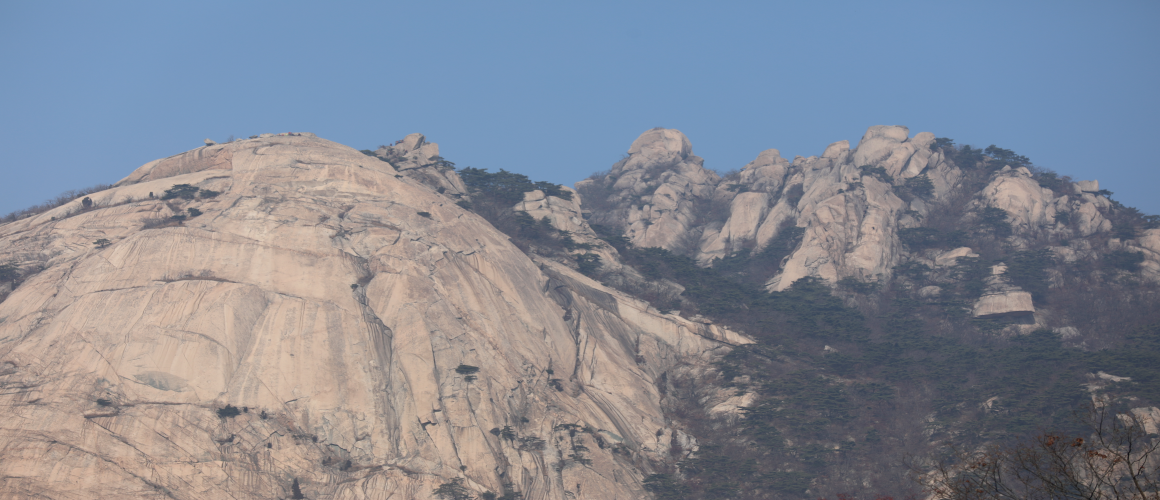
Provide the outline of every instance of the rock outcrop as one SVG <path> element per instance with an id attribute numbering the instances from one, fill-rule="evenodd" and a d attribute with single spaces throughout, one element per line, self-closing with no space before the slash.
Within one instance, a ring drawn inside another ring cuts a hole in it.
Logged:
<path id="1" fill-rule="evenodd" d="M 1042 187 L 1033 179 L 1029 170 L 1024 167 L 1013 169 L 1005 166 L 995 177 L 993 181 L 984 188 L 981 195 L 986 205 L 1002 209 L 1009 215 L 1009 219 L 1015 232 L 1024 233 L 1043 228 L 1049 228 L 1056 224 L 1055 197 L 1050 189 Z"/>
<path id="2" fill-rule="evenodd" d="M 525 193 L 524 200 L 515 206 L 514 210 L 526 212 L 536 220 L 547 218 L 553 227 L 565 234 L 576 244 L 584 247 L 583 253 L 594 254 L 598 256 L 604 268 L 611 270 L 618 270 L 622 268 L 617 250 L 599 237 L 584 219 L 580 194 L 567 187 L 560 187 L 571 195 L 571 199 L 546 195 L 542 190 L 536 190 Z"/>
<path id="3" fill-rule="evenodd" d="M 694 256 L 702 265 L 739 252 L 760 252 L 786 228 L 796 226 L 805 229 L 802 241 L 783 266 L 783 271 L 769 280 L 770 290 L 782 290 L 804 276 L 817 276 L 834 282 L 847 276 L 872 281 L 889 275 L 902 250 L 896 234 L 899 217 L 909 206 L 892 192 L 892 184 L 934 169 L 952 169 L 930 150 L 935 137 L 927 132 L 908 140 L 906 127 L 872 127 L 856 150 L 851 151 L 846 140 L 829 145 L 820 157 L 783 159 L 777 149 L 766 150 L 735 175 L 722 179 L 702 167 L 702 160 L 691 155 L 692 148 L 687 138 L 676 130 L 655 129 L 644 133 L 634 142 L 626 158 L 612 167 L 608 175 L 579 182 L 576 187 L 594 204 L 592 222 L 622 229 L 636 247 L 657 246 Z M 940 173 L 943 183 L 955 183 L 957 174 Z M 889 175 L 880 178 L 866 168 L 883 167 Z"/>
<path id="4" fill-rule="evenodd" d="M 983 319 L 1009 318 L 1022 319 L 1032 319 L 1035 312 L 1032 295 L 1009 282 L 1004 275 L 1007 269 L 1006 265 L 1000 264 L 992 267 L 992 274 L 987 281 L 987 287 L 983 294 L 975 303 L 973 309 L 973 317 Z"/>
<path id="5" fill-rule="evenodd" d="M 1019 290 L 1006 290 L 983 294 L 974 306 L 973 316 L 982 319 L 989 319 L 1009 317 L 1028 317 L 1034 314 L 1031 293 Z"/>
<path id="6" fill-rule="evenodd" d="M 696 225 L 698 214 L 710 200 L 720 178 L 716 173 L 703 167 L 703 159 L 692 154 L 692 146 L 688 139 L 678 130 L 658 128 L 646 132 L 633 142 L 626 158 L 615 164 L 606 176 L 576 183 L 579 190 L 590 189 L 596 198 L 588 201 L 600 210 L 594 210 L 592 219 L 593 223 L 610 225 L 622 229 L 633 245 L 643 247 L 657 247 L 683 252 L 696 248 L 697 242 Z"/>
<path id="7" fill-rule="evenodd" d="M 147 164 L 107 191 L 91 194 L 92 209 L 79 200 L 31 218 L 0 226 L 0 260 L 40 269 L 0 304 L 0 412 L 0 488 L 8 498 L 289 498 L 296 483 L 308 498 L 434 498 L 434 489 L 457 479 L 476 494 L 513 488 L 529 499 L 641 498 L 649 464 L 669 462 L 671 442 L 688 441 L 662 414 L 657 382 L 672 366 L 704 367 L 721 348 L 749 341 L 734 332 L 657 311 L 552 261 L 533 261 L 482 219 L 458 207 L 448 193 L 462 188 L 446 175 L 443 193 L 353 149 L 305 134 L 263 137 L 202 148 Z M 628 184 L 658 201 L 636 205 L 632 212 L 663 227 L 688 227 L 681 202 L 711 195 L 715 176 L 702 170 L 682 136 L 664 130 L 638 142 L 618 172 L 639 176 Z M 573 206 L 561 207 L 530 197 L 528 210 L 545 210 L 576 235 L 585 234 Z M 419 135 L 402 141 L 400 168 L 438 155 Z M 667 235 L 642 225 L 635 234 L 641 244 L 666 244 Z M 675 165 L 675 173 L 633 174 L 659 162 Z M 181 183 L 192 187 L 192 194 L 161 200 L 161 194 Z"/>
<path id="8" fill-rule="evenodd" d="M 381 159 L 389 163 L 402 174 L 417 180 L 434 188 L 440 193 L 455 197 L 459 197 L 466 194 L 467 190 L 459 176 L 455 174 L 453 165 L 446 162 L 440 155 L 438 144 L 427 142 L 424 135 L 414 132 L 392 145 L 379 147 L 374 153 Z"/>

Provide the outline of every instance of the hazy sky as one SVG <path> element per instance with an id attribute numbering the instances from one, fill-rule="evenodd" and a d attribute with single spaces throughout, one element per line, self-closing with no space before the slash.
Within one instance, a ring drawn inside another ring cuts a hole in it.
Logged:
<path id="1" fill-rule="evenodd" d="M 569 185 L 616 162 L 640 133 L 657 125 L 685 132 L 708 167 L 722 171 L 742 167 L 764 149 L 779 148 L 785 157 L 817 155 L 832 141 L 847 139 L 854 145 L 869 125 L 898 124 L 981 147 L 994 144 L 1030 157 L 1034 163 L 1080 179 L 1097 179 L 1123 203 L 1160 214 L 1160 155 L 1155 151 L 1160 124 L 1160 1 L 1050 2 L 680 2 L 295 2 L 67 2 L 0 0 L 0 215 L 45 200 L 64 190 L 117 181 L 143 163 L 200 146 L 203 139 L 302 130 L 361 149 L 390 143 L 412 132 L 423 132 L 459 167 L 502 168 Z"/>

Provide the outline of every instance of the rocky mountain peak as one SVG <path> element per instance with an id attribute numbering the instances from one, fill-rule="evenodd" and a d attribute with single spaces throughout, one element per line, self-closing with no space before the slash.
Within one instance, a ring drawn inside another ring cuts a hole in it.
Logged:
<path id="1" fill-rule="evenodd" d="M 625 164 L 623 168 L 629 169 L 667 163 L 677 163 L 686 159 L 692 154 L 692 145 L 688 138 L 678 130 L 658 127 L 642 133 L 631 145 L 628 151 L 628 155 L 634 158 Z"/>
<path id="2" fill-rule="evenodd" d="M 899 126 L 874 126 L 852 150 L 848 141 L 831 142 L 819 156 L 787 158 L 767 148 L 740 169 L 722 174 L 706 169 L 683 133 L 662 127 L 641 133 L 622 160 L 571 189 L 510 172 L 455 167 L 420 133 L 372 151 L 359 151 L 306 133 L 271 134 L 206 146 L 145 164 L 112 187 L 0 226 L 0 467 L 0 488 L 13 497 L 260 498 L 643 498 L 689 477 L 692 485 L 737 484 L 766 496 L 815 498 L 851 485 L 891 485 L 902 477 L 868 475 L 893 442 L 928 450 L 947 437 L 990 427 L 1016 405 L 1052 400 L 1010 392 L 1010 365 L 1069 359 L 1109 327 L 1145 331 L 1160 276 L 1160 220 L 1114 202 L 1096 181 L 1071 181 L 1002 148 L 975 149 Z M 951 379 L 990 381 L 939 395 L 949 404 L 931 408 L 930 388 Z M 1128 378 L 1101 374 L 1100 391 Z M 745 467 L 763 467 L 763 474 L 730 475 Z M 1046 348 L 1053 356 L 1013 357 Z M 1040 378 L 1066 376 L 1049 367 Z"/>
<path id="3" fill-rule="evenodd" d="M 702 158 L 692 154 L 691 142 L 678 130 L 657 128 L 645 132 L 633 142 L 626 157 L 614 165 L 608 173 L 577 184 L 577 188 L 586 192 L 585 197 L 592 209 L 593 223 L 610 225 L 624 232 L 634 245 L 672 249 L 686 249 L 691 243 L 688 237 L 700 206 L 709 202 L 720 179 L 717 173 L 704 167 Z"/>
<path id="4" fill-rule="evenodd" d="M 664 376 L 707 369 L 717 350 L 752 341 L 727 329 L 665 313 L 550 260 L 527 255 L 487 221 L 457 204 L 452 194 L 405 174 L 434 168 L 449 182 L 459 180 L 454 171 L 436 165 L 437 147 L 416 133 L 382 151 L 394 164 L 312 135 L 277 135 L 208 146 L 146 164 L 113 187 L 29 218 L 0 226 L 0 260 L 21 270 L 19 286 L 0 296 L 0 386 L 4 432 L 0 434 L 0 468 L 7 497 L 71 498 L 439 498 L 435 491 L 452 485 L 474 494 L 515 491 L 530 499 L 559 500 L 580 496 L 602 498 L 642 498 L 642 482 L 656 465 L 671 462 L 671 442 L 696 443 L 667 420 L 661 406 Z M 556 223 L 581 224 L 576 203 L 549 206 L 542 195 L 528 198 L 528 208 L 570 215 Z"/>
<path id="5" fill-rule="evenodd" d="M 914 138 L 909 138 L 909 129 L 903 126 L 872 126 L 867 131 L 853 153 L 853 163 L 857 166 L 869 165 L 875 167 L 883 167 L 892 178 L 904 179 L 918 176 L 926 167 L 932 153 L 929 147 L 935 142 L 935 135 L 929 132 L 918 133 Z"/>
<path id="6" fill-rule="evenodd" d="M 403 152 L 408 152 L 417 150 L 426 145 L 426 139 L 424 135 L 419 133 L 413 133 L 404 137 L 401 141 L 396 144 L 397 148 L 396 149 Z M 438 155 L 438 149 L 437 145 L 433 144 L 434 148 L 430 153 L 435 153 L 432 156 Z"/>

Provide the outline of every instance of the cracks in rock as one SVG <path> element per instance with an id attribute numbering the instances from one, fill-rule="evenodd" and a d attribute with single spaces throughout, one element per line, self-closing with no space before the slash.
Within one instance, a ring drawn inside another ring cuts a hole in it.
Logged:
<path id="1" fill-rule="evenodd" d="M 135 473 L 117 462 L 105 457 L 98 453 L 87 450 L 76 445 L 52 439 L 44 440 L 50 445 L 60 445 L 97 459 L 110 465 L 112 468 L 117 469 L 160 492 L 165 496 L 172 499 L 177 500 L 169 490 L 169 489 L 142 476 Z M 144 457 L 148 456 L 139 449 L 125 442 L 128 445 Z M 119 436 L 113 435 L 114 438 L 124 442 Z M 144 463 L 151 463 L 148 459 Z M 188 487 L 188 483 L 183 481 Z"/>
<path id="2" fill-rule="evenodd" d="M 120 379 L 125 379 L 117 371 L 116 366 L 88 339 L 84 335 L 79 329 L 76 334 L 82 341 L 89 345 L 89 346 L 106 364 L 112 372 L 114 376 L 118 377 Z"/>

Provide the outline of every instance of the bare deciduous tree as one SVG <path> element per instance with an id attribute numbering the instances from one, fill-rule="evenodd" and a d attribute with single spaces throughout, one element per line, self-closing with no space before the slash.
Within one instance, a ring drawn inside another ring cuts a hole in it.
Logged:
<path id="1" fill-rule="evenodd" d="M 949 458 L 930 467 L 910 466 L 917 478 L 935 498 L 950 500 L 1033 499 L 1160 499 L 1160 439 L 1155 432 L 1155 424 L 1149 417 L 1134 412 L 1114 413 L 1106 406 L 1092 405 L 1081 417 L 1092 433 L 1086 437 L 1046 432 L 1009 447 L 995 445 L 976 452 L 953 450 Z"/>

